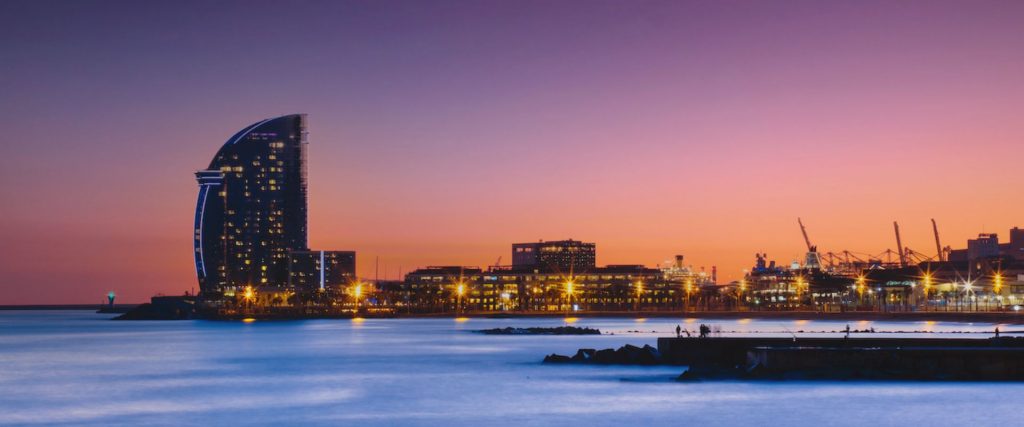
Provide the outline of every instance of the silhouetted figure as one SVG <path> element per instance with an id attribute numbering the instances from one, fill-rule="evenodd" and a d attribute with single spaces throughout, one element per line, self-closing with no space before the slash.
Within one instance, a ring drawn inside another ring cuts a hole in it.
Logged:
<path id="1" fill-rule="evenodd" d="M 704 338 L 708 337 L 711 328 L 704 324 L 701 324 L 699 330 L 699 336 L 700 338 Z"/>
<path id="2" fill-rule="evenodd" d="M 998 327 L 996 327 L 995 330 L 995 337 L 998 338 L 999 338 L 1000 331 Z"/>
<path id="3" fill-rule="evenodd" d="M 676 330 L 677 338 L 681 337 L 681 326 L 679 325 L 677 325 Z"/>

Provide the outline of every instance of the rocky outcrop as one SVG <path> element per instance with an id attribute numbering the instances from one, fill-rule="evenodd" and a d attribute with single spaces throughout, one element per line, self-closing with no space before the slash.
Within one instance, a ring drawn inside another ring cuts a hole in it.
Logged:
<path id="1" fill-rule="evenodd" d="M 540 327 L 518 328 L 509 327 L 480 330 L 478 332 L 489 335 L 599 335 L 602 333 L 598 329 L 586 327 L 561 326 L 559 327 Z"/>
<path id="2" fill-rule="evenodd" d="M 662 358 L 657 349 L 649 345 L 641 347 L 628 344 L 617 349 L 604 349 L 600 350 L 590 349 L 579 349 L 573 357 L 555 354 L 548 355 L 543 359 L 544 363 L 565 363 L 598 364 L 643 365 L 656 365 L 661 364 Z"/>

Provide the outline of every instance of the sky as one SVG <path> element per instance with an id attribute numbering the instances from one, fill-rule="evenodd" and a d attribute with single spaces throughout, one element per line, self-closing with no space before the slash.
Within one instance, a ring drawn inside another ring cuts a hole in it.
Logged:
<path id="1" fill-rule="evenodd" d="M 930 218 L 937 219 L 943 244 L 958 248 L 982 231 L 1006 237 L 1011 226 L 1024 226 L 1021 168 L 1024 132 L 1024 2 L 1014 1 L 293 1 L 94 1 L 6 0 L 0 3 L 0 262 L 0 304 L 95 303 L 112 289 L 120 302 L 141 302 L 156 294 L 178 294 L 196 287 L 191 241 L 197 186 L 193 177 L 232 133 L 261 119 L 292 113 L 309 114 L 309 243 L 313 249 L 357 250 L 359 276 L 389 278 L 428 265 L 484 266 L 509 262 L 511 243 L 571 238 L 597 243 L 598 264 L 659 264 L 679 253 L 695 268 L 717 266 L 721 281 L 738 279 L 760 251 L 785 264 L 806 251 L 796 219 L 801 217 L 820 250 L 876 254 L 895 246 L 892 223 L 899 220 L 905 245 L 923 253 L 935 253 Z"/>

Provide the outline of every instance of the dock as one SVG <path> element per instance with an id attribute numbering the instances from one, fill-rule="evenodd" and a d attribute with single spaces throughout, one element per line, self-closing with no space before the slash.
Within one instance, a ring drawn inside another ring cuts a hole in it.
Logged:
<path id="1" fill-rule="evenodd" d="M 904 380 L 994 381 L 1024 381 L 1024 338 L 1012 337 L 970 338 L 918 338 L 914 337 L 852 338 L 721 337 L 687 338 L 658 338 L 658 349 L 663 364 L 688 366 L 681 379 L 745 378 L 750 379 L 881 379 Z"/>

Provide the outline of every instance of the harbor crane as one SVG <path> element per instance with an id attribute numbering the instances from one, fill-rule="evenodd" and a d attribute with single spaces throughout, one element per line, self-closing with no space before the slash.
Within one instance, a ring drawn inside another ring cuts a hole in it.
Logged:
<path id="1" fill-rule="evenodd" d="M 939 262 L 946 261 L 944 256 L 944 252 L 940 242 L 939 234 L 936 222 L 934 218 L 931 221 L 933 228 L 934 235 L 937 252 L 937 258 L 936 258 Z"/>
<path id="2" fill-rule="evenodd" d="M 808 250 L 808 252 L 814 252 L 813 246 L 810 241 L 805 227 L 800 218 L 798 216 L 798 222 L 804 239 Z"/>
<path id="3" fill-rule="evenodd" d="M 902 245 L 900 233 L 898 223 L 895 221 L 893 222 L 894 226 L 895 232 L 900 265 L 902 267 L 907 267 L 907 258 L 906 254 Z"/>

